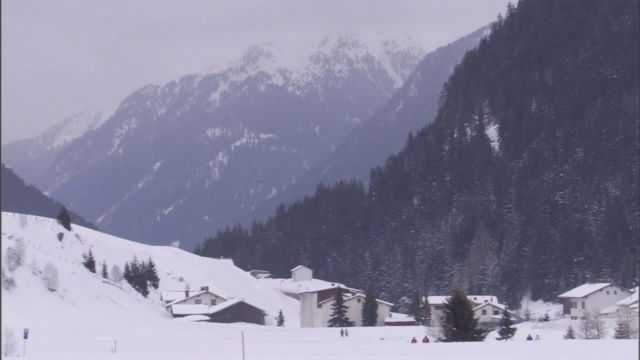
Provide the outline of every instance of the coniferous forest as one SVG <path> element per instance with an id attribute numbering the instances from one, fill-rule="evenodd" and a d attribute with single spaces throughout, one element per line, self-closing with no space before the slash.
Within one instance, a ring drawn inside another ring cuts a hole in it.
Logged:
<path id="1" fill-rule="evenodd" d="M 558 294 L 585 282 L 605 279 L 629 287 L 638 285 L 639 233 L 639 0 L 583 1 L 522 0 L 493 22 L 491 34 L 465 56 L 443 88 L 438 115 L 433 123 L 408 137 L 404 150 L 388 158 L 384 165 L 371 170 L 368 189 L 355 180 L 317 186 L 316 194 L 287 206 L 281 205 L 272 217 L 247 229 L 238 226 L 219 232 L 196 249 L 197 254 L 214 257 L 231 257 L 241 268 L 270 270 L 274 277 L 288 277 L 292 268 L 302 263 L 314 270 L 314 277 L 341 282 L 359 288 L 374 287 L 379 297 L 395 302 L 402 296 L 411 297 L 418 288 L 432 294 L 447 294 L 456 286 L 469 293 L 494 294 L 513 306 L 529 291 L 533 299 L 555 300 Z"/>

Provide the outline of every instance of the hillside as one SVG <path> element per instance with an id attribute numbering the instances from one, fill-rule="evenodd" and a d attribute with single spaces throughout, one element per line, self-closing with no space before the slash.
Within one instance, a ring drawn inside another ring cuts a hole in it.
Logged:
<path id="1" fill-rule="evenodd" d="M 3 255 L 2 262 L 4 271 L 15 279 L 18 287 L 10 291 L 2 290 L 3 309 L 17 309 L 12 311 L 3 311 L 3 323 L 12 327 L 21 324 L 33 327 L 54 327 L 66 318 L 88 318 L 104 327 L 123 321 L 151 324 L 173 321 L 161 305 L 160 294 L 163 290 L 184 290 L 187 283 L 193 290 L 208 285 L 211 291 L 232 298 L 240 298 L 268 312 L 267 323 L 275 326 L 273 319 L 281 309 L 289 326 L 299 326 L 298 302 L 259 282 L 247 273 L 236 267 L 231 260 L 203 258 L 174 247 L 145 245 L 119 238 L 76 225 L 71 232 L 67 231 L 53 219 L 34 216 L 2 212 L 2 253 L 6 254 L 9 247 L 16 247 L 16 241 L 21 238 L 26 248 L 24 264 L 12 272 L 8 271 L 7 259 Z M 123 270 L 125 262 L 131 262 L 134 256 L 141 260 L 154 259 L 160 280 L 159 290 L 152 290 L 147 299 L 143 297 L 124 282 L 117 284 L 101 278 L 100 273 L 101 264 L 105 261 L 110 273 L 114 264 Z M 59 283 L 57 292 L 48 291 L 41 277 L 44 267 L 50 261 L 58 269 Z M 97 264 L 97 274 L 90 273 L 82 264 L 83 256 L 91 248 Z M 64 233 L 63 241 L 58 240 L 57 233 Z"/>
<path id="2" fill-rule="evenodd" d="M 518 306 L 522 296 L 529 293 L 535 299 L 553 300 L 559 294 L 584 282 L 607 278 L 629 288 L 637 285 L 640 228 L 639 207 L 639 43 L 638 2 L 566 1 L 524 1 L 511 8 L 493 24 L 491 34 L 465 56 L 445 85 L 436 121 L 408 137 L 404 149 L 371 171 L 369 187 L 353 181 L 318 187 L 314 195 L 287 206 L 282 205 L 268 221 L 253 225 L 250 230 L 231 228 L 205 242 L 199 252 L 208 256 L 232 256 L 239 266 L 265 268 L 280 276 L 297 263 L 307 264 L 320 277 L 364 288 L 371 284 L 392 303 L 417 292 L 446 293 L 454 285 L 468 292 L 495 294 L 512 306 Z"/>

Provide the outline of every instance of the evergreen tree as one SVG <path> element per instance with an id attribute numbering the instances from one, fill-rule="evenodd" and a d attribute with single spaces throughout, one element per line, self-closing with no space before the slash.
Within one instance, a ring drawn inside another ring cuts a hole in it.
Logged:
<path id="1" fill-rule="evenodd" d="M 425 291 L 424 297 L 424 301 L 423 305 L 424 311 L 424 325 L 426 326 L 430 326 L 431 324 L 431 309 L 428 298 L 428 295 Z"/>
<path id="2" fill-rule="evenodd" d="M 328 322 L 328 327 L 347 327 L 351 325 L 350 321 L 347 315 L 348 306 L 344 305 L 343 291 L 341 287 L 338 287 L 333 303 L 331 307 L 332 310 L 330 318 Z"/>
<path id="3" fill-rule="evenodd" d="M 420 292 L 416 292 L 413 300 L 410 307 L 410 314 L 413 315 L 416 323 L 416 325 L 426 325 L 426 310 L 424 302 Z"/>
<path id="4" fill-rule="evenodd" d="M 96 263 L 91 248 L 86 255 L 85 253 L 83 256 L 84 259 L 83 264 L 87 269 L 93 273 L 96 273 Z"/>
<path id="5" fill-rule="evenodd" d="M 159 281 L 160 281 L 155 265 L 152 258 L 150 257 L 148 261 L 146 262 L 144 270 L 146 279 L 149 283 L 154 289 L 158 289 L 159 287 Z"/>
<path id="6" fill-rule="evenodd" d="M 125 262 L 123 276 L 126 282 L 130 284 L 134 281 L 131 279 L 133 279 L 131 271 L 131 268 L 128 262 Z"/>
<path id="7" fill-rule="evenodd" d="M 57 216 L 57 219 L 58 223 L 62 225 L 66 230 L 71 231 L 71 219 L 68 210 L 63 206 L 59 212 Z"/>
<path id="8" fill-rule="evenodd" d="M 498 333 L 500 337 L 496 338 L 498 340 L 508 340 L 514 337 L 517 330 L 514 326 L 514 323 L 511 316 L 506 308 L 502 312 L 502 316 L 499 324 L 499 328 Z"/>
<path id="9" fill-rule="evenodd" d="M 616 339 L 630 339 L 630 326 L 629 321 L 625 319 L 619 318 L 616 323 L 616 325 L 614 337 Z"/>
<path id="10" fill-rule="evenodd" d="M 477 328 L 478 323 L 478 319 L 474 318 L 474 314 L 472 306 L 466 295 L 462 290 L 454 289 L 451 296 L 447 300 L 444 305 L 443 336 L 440 340 L 444 342 L 458 342 L 483 341 L 489 331 L 482 328 Z"/>
<path id="11" fill-rule="evenodd" d="M 285 320 L 284 316 L 282 312 L 282 310 L 280 310 L 278 316 L 274 319 L 276 319 L 277 325 L 279 327 L 283 327 L 285 322 Z"/>
<path id="12" fill-rule="evenodd" d="M 366 292 L 364 301 L 362 309 L 362 326 L 376 326 L 378 317 L 378 305 L 375 293 L 372 287 L 369 287 Z"/>
<path id="13" fill-rule="evenodd" d="M 575 339 L 575 333 L 572 327 L 573 326 L 569 326 L 566 333 L 563 338 L 566 339 Z"/>
<path id="14" fill-rule="evenodd" d="M 109 279 L 109 276 L 106 261 L 103 261 L 102 265 L 102 269 L 101 274 L 104 279 Z"/>

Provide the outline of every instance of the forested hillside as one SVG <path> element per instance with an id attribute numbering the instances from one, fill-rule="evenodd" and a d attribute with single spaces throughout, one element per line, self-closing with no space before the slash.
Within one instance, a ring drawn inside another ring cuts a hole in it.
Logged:
<path id="1" fill-rule="evenodd" d="M 50 198 L 44 194 L 38 189 L 32 185 L 28 185 L 9 168 L 2 164 L 1 167 L 1 207 L 2 211 L 47 217 L 52 218 L 56 218 L 64 205 L 57 201 Z M 72 211 L 69 211 L 71 222 L 91 229 L 98 229 L 95 225 L 89 222 L 79 215 Z"/>
<path id="2" fill-rule="evenodd" d="M 494 23 L 491 35 L 467 54 L 443 88 L 438 116 L 432 124 L 409 136 L 404 150 L 388 159 L 384 166 L 372 169 L 368 188 L 354 181 L 319 187 L 314 196 L 280 208 L 266 223 L 255 223 L 250 230 L 238 227 L 216 234 L 195 251 L 206 256 L 231 256 L 240 267 L 268 269 L 276 276 L 286 276 L 292 267 L 303 263 L 314 270 L 314 276 L 363 288 L 374 285 L 378 293 L 392 301 L 424 289 L 430 294 L 446 294 L 453 285 L 473 293 L 495 294 L 514 306 L 522 295 L 530 291 L 533 299 L 554 300 L 558 294 L 581 283 L 605 278 L 629 287 L 638 285 L 639 193 L 639 1 L 580 1 L 522 0 Z"/>

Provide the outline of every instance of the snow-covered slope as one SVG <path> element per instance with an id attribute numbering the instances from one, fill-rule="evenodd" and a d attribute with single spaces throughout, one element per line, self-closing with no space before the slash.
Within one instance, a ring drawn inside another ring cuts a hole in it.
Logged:
<path id="1" fill-rule="evenodd" d="M 207 285 L 212 292 L 232 298 L 239 298 L 268 312 L 267 325 L 273 325 L 275 317 L 281 309 L 289 326 L 299 326 L 298 302 L 261 283 L 246 272 L 234 266 L 232 260 L 203 258 L 174 247 L 144 245 L 75 225 L 68 232 L 53 219 L 2 212 L 2 253 L 6 255 L 8 247 L 15 247 L 19 238 L 25 245 L 25 263 L 12 272 L 8 271 L 6 256 L 2 260 L 2 265 L 6 273 L 15 279 L 17 286 L 13 291 L 2 290 L 3 309 L 12 309 L 3 313 L 3 324 L 26 324 L 33 327 L 55 326 L 65 319 L 87 318 L 98 323 L 111 323 L 121 321 L 137 321 L 141 322 L 174 321 L 161 304 L 160 295 L 162 290 L 184 290 L 187 282 L 192 290 Z M 160 280 L 159 290 L 152 289 L 147 299 L 142 297 L 124 281 L 118 285 L 99 276 L 101 265 L 105 261 L 110 272 L 113 265 L 124 268 L 125 262 L 131 262 L 134 256 L 141 260 L 154 259 Z M 42 278 L 42 270 L 48 262 L 52 262 L 59 272 L 58 291 L 52 292 L 47 289 Z M 97 262 L 97 274 L 90 273 L 82 264 L 83 256 L 90 248 Z M 58 240 L 58 233 L 64 234 L 63 241 Z"/>

